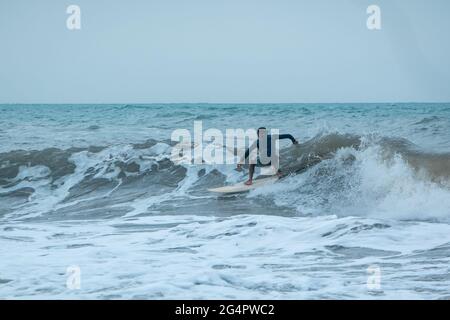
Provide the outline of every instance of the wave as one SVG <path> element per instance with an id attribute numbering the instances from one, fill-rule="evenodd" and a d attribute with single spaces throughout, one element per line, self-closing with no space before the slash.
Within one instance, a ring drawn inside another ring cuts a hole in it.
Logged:
<path id="1" fill-rule="evenodd" d="M 252 196 L 272 195 L 278 206 L 295 206 L 300 214 L 309 215 L 335 214 L 341 216 L 360 216 L 379 217 L 404 220 L 450 221 L 450 159 L 450 154 L 437 154 L 422 152 L 415 145 L 404 139 L 347 136 L 332 134 L 314 138 L 310 143 L 312 149 L 320 151 L 313 156 L 321 155 L 320 159 L 315 166 L 289 178 L 282 184 L 278 184 L 273 188 L 263 188 L 254 192 Z"/>
<path id="2" fill-rule="evenodd" d="M 426 117 L 419 121 L 414 123 L 414 125 L 428 124 L 431 123 L 436 122 L 441 120 L 441 118 L 437 116 L 433 116 L 431 117 Z"/>
<path id="3" fill-rule="evenodd" d="M 30 217 L 48 214 L 75 217 L 95 217 L 156 212 L 164 212 L 168 205 L 179 209 L 200 200 L 202 205 L 195 209 L 218 215 L 223 208 L 223 204 L 207 192 L 207 188 L 237 181 L 243 178 L 231 165 L 177 165 L 170 160 L 172 142 L 151 140 L 134 144 L 62 149 L 54 148 L 31 151 L 18 150 L 0 154 L 0 217 Z M 240 212 L 244 204 L 263 201 L 266 209 L 276 214 L 286 207 L 300 215 L 328 215 L 383 216 L 395 219 L 441 221 L 450 219 L 450 154 L 427 153 L 405 139 L 332 133 L 325 133 L 317 136 L 299 146 L 293 146 L 281 150 L 281 169 L 288 177 L 273 186 L 259 189 L 230 201 L 230 211 Z"/>

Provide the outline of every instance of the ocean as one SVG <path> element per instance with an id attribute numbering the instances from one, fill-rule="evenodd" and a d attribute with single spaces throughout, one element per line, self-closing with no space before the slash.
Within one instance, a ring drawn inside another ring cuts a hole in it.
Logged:
<path id="1" fill-rule="evenodd" d="M 450 104 L 422 103 L 369 104 L 198 104 L 99 105 L 0 105 L 0 298 L 42 299 L 450 299 Z M 237 195 L 221 196 L 208 192 L 210 188 L 245 180 L 245 172 L 238 172 L 231 164 L 176 164 L 171 159 L 171 133 L 177 129 L 193 130 L 194 121 L 201 121 L 204 129 L 253 128 L 264 126 L 292 134 L 301 143 L 298 147 L 284 141 L 280 143 L 281 170 L 288 175 L 279 182 Z"/>

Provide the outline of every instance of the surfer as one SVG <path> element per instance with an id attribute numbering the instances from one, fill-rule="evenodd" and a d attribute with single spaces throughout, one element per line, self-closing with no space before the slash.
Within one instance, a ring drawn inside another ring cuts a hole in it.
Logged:
<path id="1" fill-rule="evenodd" d="M 265 127 L 260 127 L 257 131 L 258 138 L 246 151 L 244 157 L 237 166 L 238 171 L 242 170 L 242 165 L 249 156 L 252 151 L 256 148 L 258 153 L 256 163 L 249 163 L 249 179 L 245 183 L 245 185 L 252 185 L 253 181 L 253 177 L 256 166 L 271 166 L 272 164 L 271 158 L 272 154 L 272 144 L 276 139 L 280 140 L 285 139 L 290 139 L 293 144 L 297 145 L 298 141 L 290 134 L 272 135 L 268 135 Z M 276 165 L 277 171 L 277 175 L 280 176 L 282 172 L 278 169 L 278 165 Z M 261 140 L 261 146 L 259 145 Z"/>

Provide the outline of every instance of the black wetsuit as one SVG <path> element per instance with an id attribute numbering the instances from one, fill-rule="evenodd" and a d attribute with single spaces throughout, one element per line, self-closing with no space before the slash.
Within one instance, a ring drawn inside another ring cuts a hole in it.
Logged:
<path id="1" fill-rule="evenodd" d="M 267 153 L 266 154 L 267 158 L 270 158 L 272 154 L 272 149 L 271 151 L 272 145 L 272 135 L 267 135 L 267 141 L 266 145 L 267 149 Z M 295 138 L 290 134 L 282 134 L 280 135 L 273 135 L 273 139 L 277 139 L 280 140 L 285 139 L 289 139 L 294 143 L 296 142 Z M 255 143 L 247 149 L 245 153 L 244 160 L 248 158 L 252 149 L 255 147 Z M 261 163 L 258 158 L 257 164 L 260 165 L 266 166 L 271 165 L 271 162 L 266 163 L 262 164 Z M 259 138 L 256 142 L 256 147 L 259 152 L 260 144 L 260 140 Z"/>

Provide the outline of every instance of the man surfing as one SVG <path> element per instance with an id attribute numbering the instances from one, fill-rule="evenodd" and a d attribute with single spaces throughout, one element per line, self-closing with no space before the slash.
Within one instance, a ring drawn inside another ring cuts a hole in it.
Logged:
<path id="1" fill-rule="evenodd" d="M 272 165 L 272 145 L 276 140 L 289 139 L 291 140 L 293 144 L 297 145 L 298 141 L 290 134 L 274 135 L 268 135 L 265 127 L 260 127 L 257 131 L 258 138 L 246 151 L 244 157 L 237 166 L 237 170 L 242 170 L 242 165 L 249 156 L 252 151 L 256 148 L 257 150 L 257 159 L 255 164 L 250 161 L 249 168 L 249 179 L 244 184 L 248 186 L 252 185 L 254 172 L 257 165 L 264 167 Z M 279 169 L 278 162 L 274 164 L 277 170 L 277 175 L 280 176 L 281 172 Z M 275 157 L 278 159 L 278 156 Z"/>

